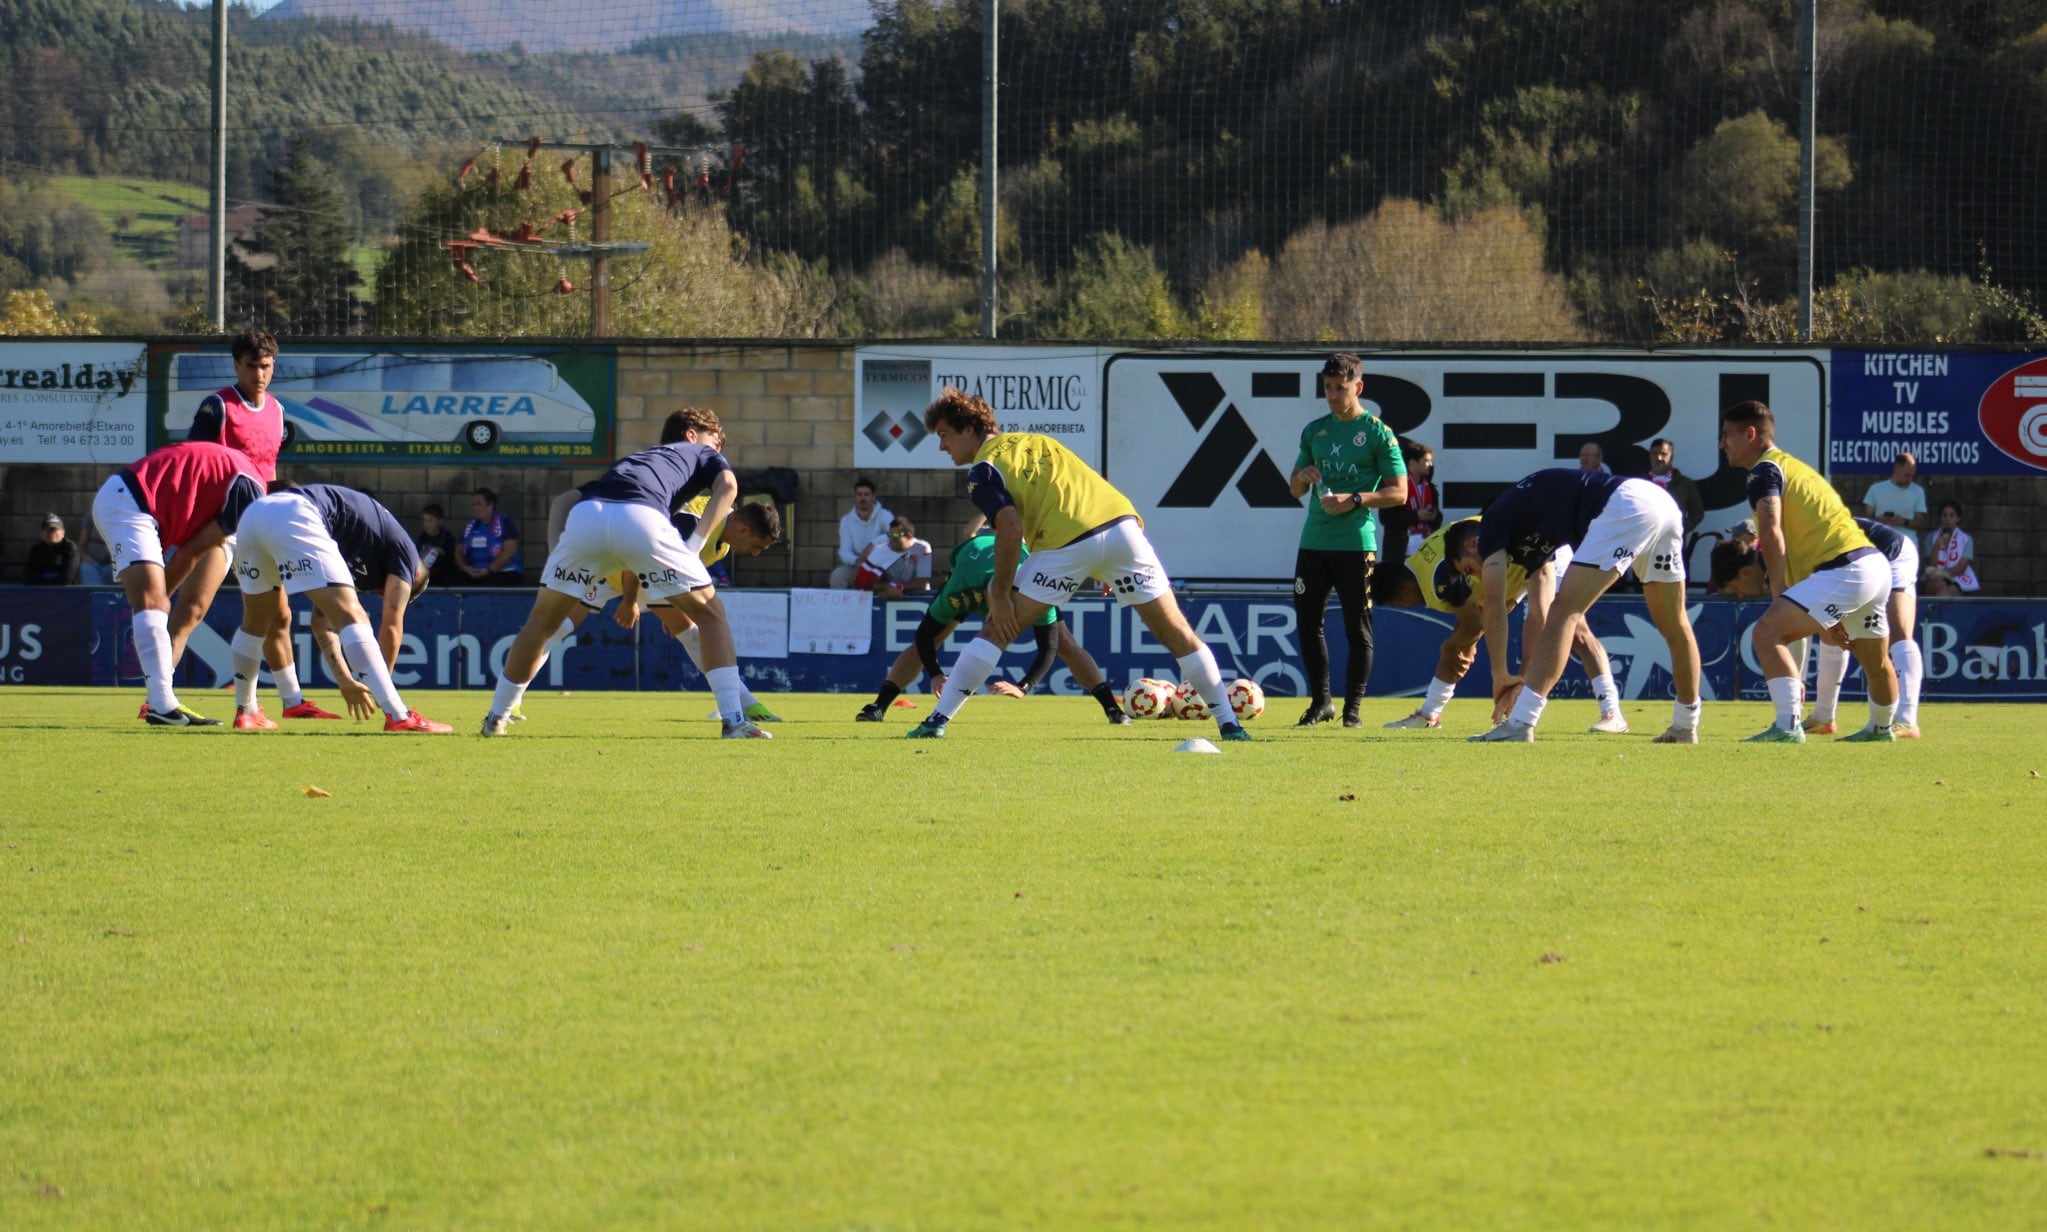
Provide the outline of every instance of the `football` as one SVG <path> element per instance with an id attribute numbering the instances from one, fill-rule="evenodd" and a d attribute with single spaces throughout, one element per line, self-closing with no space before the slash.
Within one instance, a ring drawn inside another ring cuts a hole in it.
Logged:
<path id="1" fill-rule="evenodd" d="M 1123 700 L 1126 711 L 1135 719 L 1169 717 L 1173 698 L 1172 688 L 1163 682 L 1148 677 L 1132 683 L 1127 690 Z"/>
<path id="2" fill-rule="evenodd" d="M 1239 679 L 1230 684 L 1226 694 L 1232 708 L 1240 722 L 1247 722 L 1259 716 L 1265 708 L 1265 697 L 1261 686 L 1253 680 Z"/>
<path id="3" fill-rule="evenodd" d="M 1179 718 L 1198 720 L 1210 718 L 1211 712 L 1206 702 L 1200 696 L 1191 683 L 1183 682 L 1176 689 L 1176 713 Z"/>

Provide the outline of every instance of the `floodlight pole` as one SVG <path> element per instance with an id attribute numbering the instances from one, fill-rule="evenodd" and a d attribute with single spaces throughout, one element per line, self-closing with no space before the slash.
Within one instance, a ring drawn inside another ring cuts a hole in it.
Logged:
<path id="1" fill-rule="evenodd" d="M 611 332 L 611 305 L 610 260 L 600 247 L 609 242 L 611 234 L 610 197 L 611 179 L 609 147 L 597 146 L 592 149 L 593 165 L 591 231 L 593 245 L 599 246 L 599 250 L 592 258 L 592 319 L 591 332 L 593 337 L 608 337 Z"/>
<path id="2" fill-rule="evenodd" d="M 1805 0 L 1801 5 L 1799 202 L 1798 209 L 1797 266 L 1797 325 L 1800 341 L 1812 341 L 1814 260 L 1816 131 L 1816 18 L 1817 0 Z"/>
<path id="3" fill-rule="evenodd" d="M 997 161 L 997 116 L 999 0 L 984 0 L 983 149 L 980 182 L 982 237 L 982 277 L 981 284 L 982 334 L 992 341 L 997 335 L 997 264 L 998 242 Z"/>
<path id="4" fill-rule="evenodd" d="M 210 126 L 210 162 L 211 196 L 209 215 L 208 313 L 214 331 L 224 331 L 225 322 L 226 182 L 227 4 L 227 0 L 214 0 L 212 19 L 213 49 L 213 73 Z"/>

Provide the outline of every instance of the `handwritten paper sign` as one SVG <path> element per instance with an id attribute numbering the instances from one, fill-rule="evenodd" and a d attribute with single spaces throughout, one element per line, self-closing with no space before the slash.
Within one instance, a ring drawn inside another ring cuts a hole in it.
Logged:
<path id="1" fill-rule="evenodd" d="M 760 658 L 787 659 L 790 647 L 789 601 L 786 595 L 774 592 L 751 592 L 726 589 L 717 593 L 730 621 L 737 656 L 742 659 Z"/>
<path id="2" fill-rule="evenodd" d="M 788 651 L 800 653 L 863 655 L 869 652 L 872 636 L 872 594 L 866 591 L 815 589 L 794 589 L 789 592 Z"/>

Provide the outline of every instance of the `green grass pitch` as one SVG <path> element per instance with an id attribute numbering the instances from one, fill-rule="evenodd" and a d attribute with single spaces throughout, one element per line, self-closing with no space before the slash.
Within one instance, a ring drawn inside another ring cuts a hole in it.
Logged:
<path id="1" fill-rule="evenodd" d="M 1709 703 L 1701 747 L 1652 746 L 1669 704 L 1630 704 L 1633 736 L 1587 736 L 1590 702 L 1553 705 L 1535 747 L 1466 745 L 1485 703 L 1458 699 L 1442 732 L 1382 732 L 1411 703 L 1373 701 L 1364 731 L 1290 729 L 1300 703 L 1276 699 L 1247 746 L 1176 756 L 1173 744 L 1213 725 L 1154 721 L 1112 730 L 1089 700 L 976 698 L 941 742 L 901 739 L 922 708 L 856 725 L 857 696 L 778 696 L 774 742 L 720 742 L 706 695 L 535 694 L 509 739 L 476 738 L 484 694 L 420 694 L 456 736 L 390 737 L 345 723 L 296 723 L 270 734 L 145 729 L 132 692 L 2 689 L 0 709 L 0 1228 L 1117 1228 L 2024 1228 L 2047 1213 L 2047 744 L 2031 706 L 1930 706 L 1921 743 L 1744 747 L 1767 707 Z"/>

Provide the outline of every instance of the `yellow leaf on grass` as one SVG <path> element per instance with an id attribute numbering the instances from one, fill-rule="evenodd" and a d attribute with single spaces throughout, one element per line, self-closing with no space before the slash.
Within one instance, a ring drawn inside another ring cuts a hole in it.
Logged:
<path id="1" fill-rule="evenodd" d="M 310 798 L 329 798 L 331 793 L 315 785 L 306 785 L 302 790 L 302 794 Z"/>

